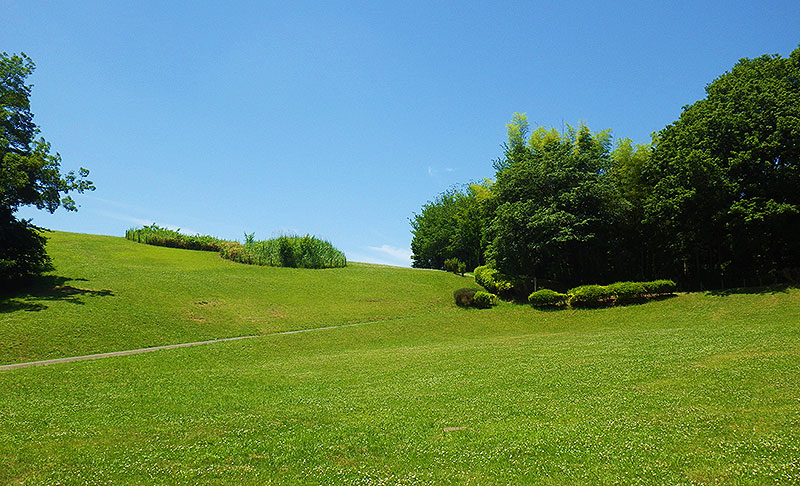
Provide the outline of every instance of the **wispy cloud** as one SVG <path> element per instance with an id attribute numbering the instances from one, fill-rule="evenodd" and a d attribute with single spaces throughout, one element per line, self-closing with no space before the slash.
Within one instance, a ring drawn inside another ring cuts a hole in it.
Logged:
<path id="1" fill-rule="evenodd" d="M 432 177 L 436 176 L 437 174 L 455 172 L 456 169 L 452 168 L 450 168 L 436 169 L 430 166 L 428 168 L 428 175 Z"/>

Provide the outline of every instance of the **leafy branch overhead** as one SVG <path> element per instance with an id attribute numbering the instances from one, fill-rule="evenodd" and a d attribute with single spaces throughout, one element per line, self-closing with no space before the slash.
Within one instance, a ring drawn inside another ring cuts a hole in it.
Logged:
<path id="1" fill-rule="evenodd" d="M 21 206 L 31 206 L 53 212 L 61 206 L 69 211 L 77 211 L 77 205 L 69 194 L 73 192 L 81 193 L 96 189 L 88 178 L 89 171 L 83 168 L 65 173 L 61 173 L 61 156 L 57 153 L 51 153 L 51 146 L 44 138 L 38 137 L 40 133 L 39 127 L 33 122 L 33 115 L 30 110 L 30 98 L 32 86 L 25 81 L 33 72 L 35 68 L 33 61 L 23 53 L 16 55 L 1 53 L 0 58 L 0 280 L 7 280 L 47 269 L 48 259 L 44 250 L 44 240 L 38 233 L 38 229 L 26 221 L 18 221 L 14 214 Z"/>

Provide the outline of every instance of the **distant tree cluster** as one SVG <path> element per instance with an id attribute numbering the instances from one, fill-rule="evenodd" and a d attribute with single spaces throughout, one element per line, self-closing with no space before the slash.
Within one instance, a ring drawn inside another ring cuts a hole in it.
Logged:
<path id="1" fill-rule="evenodd" d="M 786 59 L 776 55 L 742 60 L 706 87 L 706 98 L 684 108 L 679 119 L 655 134 L 651 144 L 637 146 L 625 138 L 612 145 L 610 131 L 592 132 L 584 125 L 560 131 L 540 128 L 531 132 L 526 117 L 517 113 L 508 125 L 508 138 L 502 158 L 494 162 L 496 181 L 447 192 L 428 204 L 412 220 L 412 247 L 414 267 L 441 268 L 447 259 L 458 258 L 471 268 L 485 263 L 529 286 L 533 281 L 548 280 L 566 288 L 582 284 L 625 280 L 642 281 L 670 277 L 686 288 L 711 288 L 800 279 L 800 47 Z"/>

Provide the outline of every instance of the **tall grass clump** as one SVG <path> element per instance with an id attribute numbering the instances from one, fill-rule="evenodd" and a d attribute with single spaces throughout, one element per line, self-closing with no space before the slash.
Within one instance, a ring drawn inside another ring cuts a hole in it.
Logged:
<path id="1" fill-rule="evenodd" d="M 329 242 L 312 236 L 284 235 L 273 239 L 257 241 L 248 235 L 245 244 L 229 243 L 222 246 L 220 253 L 222 257 L 238 262 L 258 265 L 316 269 L 345 267 L 347 263 L 344 253 L 337 249 Z"/>
<path id="2" fill-rule="evenodd" d="M 227 241 L 206 235 L 186 235 L 176 231 L 154 225 L 141 228 L 131 228 L 126 231 L 125 238 L 129 240 L 156 246 L 205 251 L 220 251 L 222 246 Z"/>

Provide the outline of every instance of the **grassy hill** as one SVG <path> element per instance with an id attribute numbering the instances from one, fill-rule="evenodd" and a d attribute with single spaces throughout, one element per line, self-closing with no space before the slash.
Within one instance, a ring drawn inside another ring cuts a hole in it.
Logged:
<path id="1" fill-rule="evenodd" d="M 202 339 L 373 320 L 371 324 L 36 368 L 0 372 L 0 484 L 666 484 L 792 484 L 800 478 L 800 290 L 780 288 L 710 294 L 695 293 L 641 305 L 606 309 L 545 312 L 510 303 L 485 311 L 457 309 L 450 293 L 470 280 L 440 272 L 362 265 L 324 271 L 250 267 L 222 260 L 214 254 L 143 246 L 117 238 L 54 233 L 50 243 L 60 290 L 40 290 L 0 301 L 0 341 L 5 362 Z"/>
<path id="2" fill-rule="evenodd" d="M 345 268 L 314 270 L 249 266 L 222 259 L 216 253 L 175 249 L 145 245 L 114 237 L 54 232 L 49 234 L 48 250 L 55 262 L 56 270 L 39 288 L 18 293 L 0 302 L 0 364 L 219 338 L 411 316 L 451 311 L 452 290 L 473 282 L 451 274 L 354 263 Z"/>

